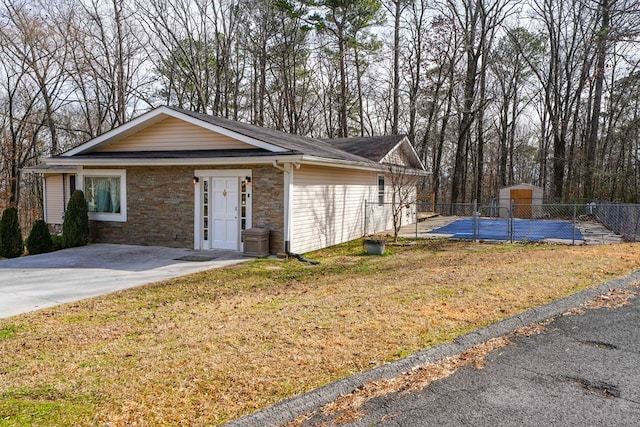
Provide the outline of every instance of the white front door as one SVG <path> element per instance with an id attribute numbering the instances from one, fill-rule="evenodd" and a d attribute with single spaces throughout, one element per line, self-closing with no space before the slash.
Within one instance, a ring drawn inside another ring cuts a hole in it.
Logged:
<path id="1" fill-rule="evenodd" d="M 239 198 L 239 177 L 203 177 L 202 182 L 202 249 L 226 249 L 239 250 L 239 235 L 240 231 L 238 206 Z"/>

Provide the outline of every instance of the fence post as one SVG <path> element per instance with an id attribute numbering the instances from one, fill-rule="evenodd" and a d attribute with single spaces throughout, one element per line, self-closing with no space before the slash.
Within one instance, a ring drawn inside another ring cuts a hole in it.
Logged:
<path id="1" fill-rule="evenodd" d="M 474 199 L 472 206 L 473 211 L 472 214 L 472 241 L 475 242 L 477 241 L 478 221 L 477 214 L 477 199 Z"/>
<path id="2" fill-rule="evenodd" d="M 366 236 L 367 234 L 368 224 L 367 219 L 367 201 L 365 198 L 364 205 L 364 231 L 363 236 Z"/>
<path id="3" fill-rule="evenodd" d="M 575 245 L 576 225 L 576 218 L 577 206 L 574 202 L 573 209 L 573 218 L 572 237 L 572 245 Z"/>
<path id="4" fill-rule="evenodd" d="M 418 205 L 417 200 L 414 206 L 414 211 L 415 229 L 415 237 L 417 240 L 418 236 Z"/>
<path id="5" fill-rule="evenodd" d="M 638 227 L 640 220 L 640 213 L 638 205 L 636 205 L 635 208 L 634 217 L 635 215 L 635 226 L 633 240 L 631 241 L 636 242 L 639 240 L 637 239 L 638 233 Z"/>
<path id="6" fill-rule="evenodd" d="M 508 231 L 510 243 L 513 243 L 514 231 L 514 213 L 515 203 L 513 199 L 511 199 L 509 214 L 508 227 Z"/>

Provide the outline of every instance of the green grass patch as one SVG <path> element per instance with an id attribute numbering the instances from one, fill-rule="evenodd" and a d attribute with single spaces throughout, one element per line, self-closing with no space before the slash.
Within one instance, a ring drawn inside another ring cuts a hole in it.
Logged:
<path id="1" fill-rule="evenodd" d="M 0 426 L 4 427 L 25 426 L 76 426 L 85 425 L 95 411 L 94 405 L 85 403 L 74 403 L 50 401 L 33 400 L 25 398 L 4 398 L 0 400 Z"/>
<path id="2" fill-rule="evenodd" d="M 95 411 L 95 398 L 91 396 L 79 396 L 69 395 L 50 385 L 39 385 L 39 386 L 10 389 L 0 394 L 0 426 L 60 426 L 85 425 L 87 421 Z"/>
<path id="3" fill-rule="evenodd" d="M 15 336 L 17 329 L 15 325 L 8 325 L 0 328 L 0 340 L 7 340 Z"/>

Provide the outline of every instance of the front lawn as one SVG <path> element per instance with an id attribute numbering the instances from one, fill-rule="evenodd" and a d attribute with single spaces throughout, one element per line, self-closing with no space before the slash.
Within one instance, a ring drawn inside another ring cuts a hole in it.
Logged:
<path id="1" fill-rule="evenodd" d="M 219 425 L 299 393 L 447 341 L 472 330 L 640 268 L 640 244 L 589 246 L 560 246 L 451 242 L 438 240 L 413 242 L 389 248 L 390 256 L 366 256 L 359 241 L 306 255 L 321 262 L 317 267 L 294 260 L 255 260 L 228 268 L 213 270 L 64 306 L 0 320 L 0 425 Z"/>

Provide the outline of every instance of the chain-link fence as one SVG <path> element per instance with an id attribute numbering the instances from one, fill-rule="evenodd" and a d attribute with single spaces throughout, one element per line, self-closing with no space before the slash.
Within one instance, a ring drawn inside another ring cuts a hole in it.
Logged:
<path id="1" fill-rule="evenodd" d="M 610 243 L 620 241 L 640 241 L 640 205 L 591 203 L 587 204 L 545 204 L 537 202 L 526 204 L 505 203 L 499 204 L 497 201 L 486 206 L 480 206 L 476 204 L 433 204 L 429 202 L 405 203 L 400 210 L 391 204 L 365 204 L 365 234 L 393 230 L 393 211 L 397 221 L 402 227 L 401 235 L 409 237 L 446 237 L 477 240 L 522 241 L 541 241 L 573 244 L 592 243 Z"/>
<path id="2" fill-rule="evenodd" d="M 623 240 L 635 242 L 640 241 L 640 205 L 634 204 L 594 204 L 589 205 L 589 214 L 606 227 L 615 233 L 623 237 Z"/>

